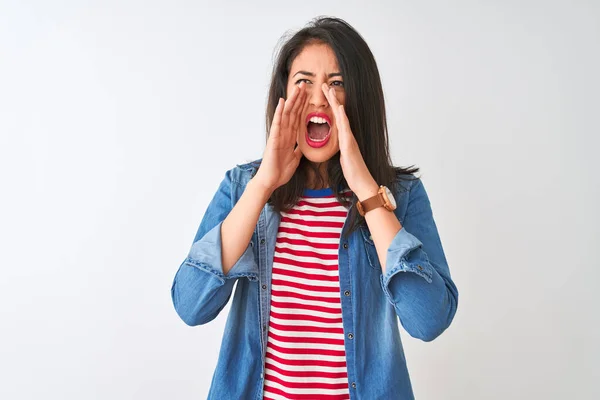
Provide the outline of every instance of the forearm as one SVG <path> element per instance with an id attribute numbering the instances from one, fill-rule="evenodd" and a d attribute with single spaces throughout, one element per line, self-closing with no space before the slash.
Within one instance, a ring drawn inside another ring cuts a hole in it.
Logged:
<path id="1" fill-rule="evenodd" d="M 411 336 L 427 341 L 431 341 L 440 335 L 451 323 L 457 310 L 458 298 L 458 291 L 452 279 L 427 193 L 421 180 L 412 181 L 408 194 L 408 203 L 401 228 L 388 246 L 386 259 L 387 265 L 386 270 L 380 277 L 382 289 L 395 310 L 403 326 Z"/>
<path id="2" fill-rule="evenodd" d="M 387 250 L 395 237 L 402 227 L 394 213 L 389 211 L 383 207 L 379 207 L 370 211 L 365 214 L 365 220 L 372 236 L 381 266 L 383 275 L 386 271 L 386 266 Z M 359 201 L 363 201 L 370 197 L 376 195 L 379 188 L 374 180 L 373 182 L 355 191 Z"/>
<path id="3" fill-rule="evenodd" d="M 272 193 L 255 180 L 251 179 L 239 200 L 225 219 L 222 224 L 221 231 L 221 248 L 223 272 L 226 275 L 235 264 L 247 248 L 258 220 L 261 211 Z"/>

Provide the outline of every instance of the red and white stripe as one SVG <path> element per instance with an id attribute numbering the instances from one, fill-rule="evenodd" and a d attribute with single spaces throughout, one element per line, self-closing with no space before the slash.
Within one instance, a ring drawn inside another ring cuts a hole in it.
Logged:
<path id="1" fill-rule="evenodd" d="M 349 394 L 341 308 L 338 263 L 338 253 L 341 231 L 348 211 L 334 195 L 319 197 L 303 197 L 289 212 L 282 212 L 277 236 L 273 262 L 270 317 L 265 368 L 264 400 L 290 399 L 331 400 L 349 400 Z"/>

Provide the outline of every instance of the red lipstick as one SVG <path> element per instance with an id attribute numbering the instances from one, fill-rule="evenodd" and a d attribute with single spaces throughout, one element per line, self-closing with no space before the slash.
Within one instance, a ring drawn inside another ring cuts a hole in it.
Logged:
<path id="1" fill-rule="evenodd" d="M 305 125 L 307 126 L 306 134 L 305 135 L 307 144 L 314 148 L 318 148 L 322 147 L 326 145 L 330 137 L 331 133 L 331 127 L 332 125 L 330 117 L 324 113 L 315 112 L 308 114 L 305 121 Z M 311 138 L 308 132 L 308 126 L 311 118 L 318 117 L 324 119 L 328 125 L 328 131 L 324 137 L 318 139 L 314 138 Z"/>

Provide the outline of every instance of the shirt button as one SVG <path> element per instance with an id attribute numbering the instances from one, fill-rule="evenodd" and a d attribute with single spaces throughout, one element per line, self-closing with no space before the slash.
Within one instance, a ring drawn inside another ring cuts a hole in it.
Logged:
<path id="1" fill-rule="evenodd" d="M 354 335 L 351 333 L 350 333 L 347 335 L 349 339 L 353 339 Z"/>
<path id="2" fill-rule="evenodd" d="M 345 297 L 346 296 L 350 296 L 350 292 L 351 291 L 347 290 L 345 291 L 344 292 Z"/>
<path id="3" fill-rule="evenodd" d="M 263 284 L 262 287 L 263 290 L 266 290 L 267 289 L 267 285 Z"/>
<path id="4" fill-rule="evenodd" d="M 420 270 L 423 270 L 423 267 L 420 265 L 419 265 L 416 267 Z"/>
<path id="5" fill-rule="evenodd" d="M 344 249 L 347 249 L 348 248 L 348 244 L 346 243 L 344 243 L 343 246 Z"/>
<path id="6" fill-rule="evenodd" d="M 250 247 L 253 247 L 253 241 L 250 241 L 249 245 L 250 243 Z"/>
<path id="7" fill-rule="evenodd" d="M 260 376 L 260 378 L 263 378 L 263 373 L 261 373 Z"/>
<path id="8" fill-rule="evenodd" d="M 352 384 L 352 388 L 356 388 L 356 383 L 354 382 L 352 382 L 351 386 Z"/>
<path id="9" fill-rule="evenodd" d="M 260 244 L 264 244 L 265 243 L 265 239 L 264 238 L 260 240 Z"/>
<path id="10" fill-rule="evenodd" d="M 263 325 L 262 328 L 263 331 L 267 330 L 266 329 L 266 325 Z"/>

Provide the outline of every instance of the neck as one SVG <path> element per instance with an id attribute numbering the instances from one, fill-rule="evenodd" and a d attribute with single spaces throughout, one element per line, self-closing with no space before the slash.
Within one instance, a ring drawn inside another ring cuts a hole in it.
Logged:
<path id="1" fill-rule="evenodd" d="M 308 178 L 307 187 L 311 189 L 320 189 L 325 188 L 329 186 L 327 171 L 327 165 L 326 161 L 321 163 L 316 163 L 312 167 L 307 169 L 308 174 Z M 317 175 L 316 169 L 318 168 L 319 179 L 317 179 Z"/>

